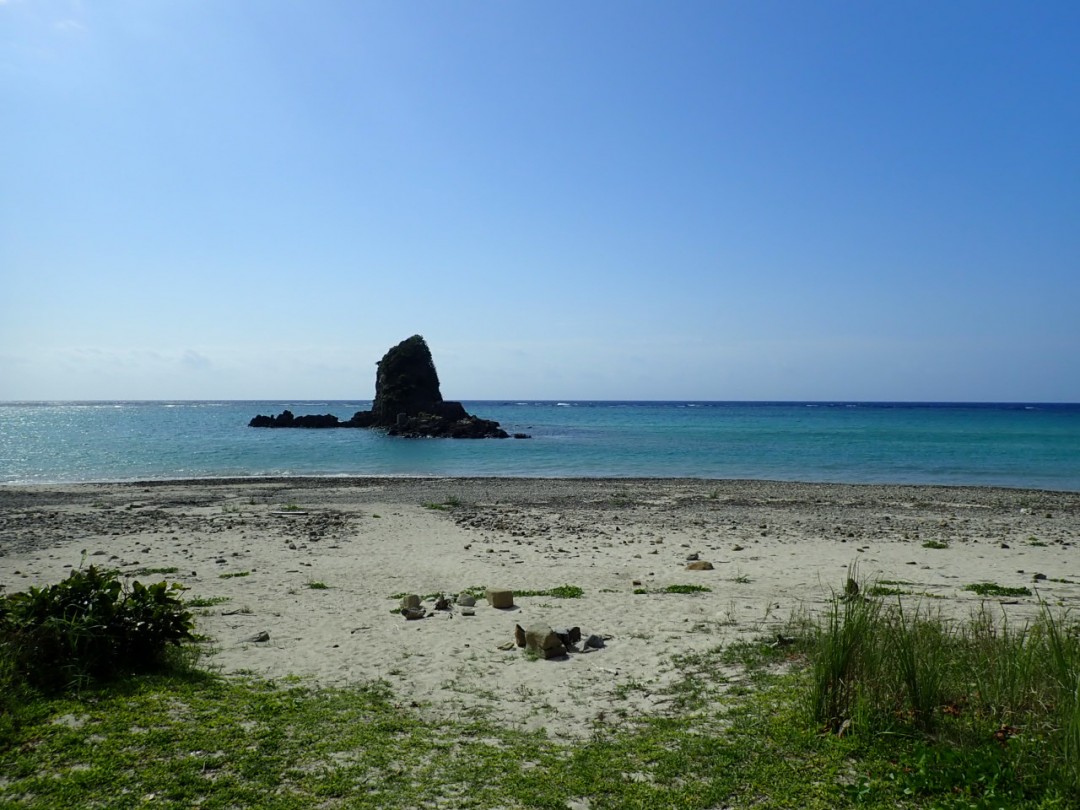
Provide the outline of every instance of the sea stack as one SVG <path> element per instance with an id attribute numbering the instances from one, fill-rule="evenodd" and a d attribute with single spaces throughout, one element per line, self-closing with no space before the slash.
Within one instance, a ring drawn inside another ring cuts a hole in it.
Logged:
<path id="1" fill-rule="evenodd" d="M 442 398 L 438 376 L 430 350 L 422 336 L 414 335 L 391 348 L 378 363 L 374 399 L 371 411 L 359 411 L 346 423 L 329 414 L 315 417 L 295 416 L 287 411 L 278 416 L 256 416 L 248 424 L 253 427 L 360 427 L 385 429 L 389 435 L 412 438 L 427 437 L 468 438 L 509 438 L 496 421 L 482 419 L 467 413 L 460 402 L 447 401 Z"/>

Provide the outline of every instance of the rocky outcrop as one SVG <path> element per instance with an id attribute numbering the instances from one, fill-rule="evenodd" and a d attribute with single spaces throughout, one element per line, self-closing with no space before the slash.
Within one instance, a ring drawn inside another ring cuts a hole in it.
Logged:
<path id="1" fill-rule="evenodd" d="M 345 423 L 332 414 L 295 416 L 288 410 L 277 416 L 258 415 L 249 422 L 249 426 L 277 428 L 298 427 L 313 428 L 354 427 L 386 429 L 389 435 L 411 438 L 427 437 L 446 438 L 509 438 L 496 421 L 482 419 L 467 413 L 461 403 L 443 400 L 437 373 L 430 351 L 423 336 L 414 335 L 389 350 L 379 362 L 376 377 L 375 397 L 371 410 L 357 412 Z M 523 433 L 514 436 L 525 438 Z"/>
<path id="2" fill-rule="evenodd" d="M 372 412 L 376 425 L 387 427 L 395 426 L 400 415 L 438 414 L 443 401 L 438 377 L 430 351 L 422 336 L 414 335 L 390 349 L 378 363 Z M 460 416 L 466 415 L 459 403 L 455 403 L 460 409 Z"/>
<path id="3" fill-rule="evenodd" d="M 294 416 L 291 411 L 286 410 L 277 416 L 270 416 L 258 415 L 249 422 L 249 426 L 256 427 L 286 427 L 309 428 L 320 428 L 339 427 L 343 425 L 338 418 L 331 414 Z"/>
<path id="4" fill-rule="evenodd" d="M 508 438 L 506 432 L 501 429 L 498 422 L 467 415 L 458 419 L 451 419 L 435 414 L 423 413 L 412 417 L 407 417 L 388 429 L 388 435 L 410 438 L 432 437 L 439 438 Z"/>

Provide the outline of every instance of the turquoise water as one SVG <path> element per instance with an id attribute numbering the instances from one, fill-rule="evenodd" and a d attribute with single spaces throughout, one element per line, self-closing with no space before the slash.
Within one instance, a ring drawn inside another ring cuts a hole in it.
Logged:
<path id="1" fill-rule="evenodd" d="M 555 402 L 465 402 L 469 412 L 499 421 L 510 432 L 529 432 L 531 440 L 403 440 L 367 430 L 276 430 L 247 428 L 247 421 L 257 413 L 333 413 L 344 419 L 370 406 L 370 401 L 340 402 L 244 402 L 0 403 L 0 484 L 47 483 L 244 476 L 331 475 L 653 477 L 733 478 L 861 483 L 916 483 L 1012 486 L 1080 491 L 1080 405 L 825 403 Z"/>

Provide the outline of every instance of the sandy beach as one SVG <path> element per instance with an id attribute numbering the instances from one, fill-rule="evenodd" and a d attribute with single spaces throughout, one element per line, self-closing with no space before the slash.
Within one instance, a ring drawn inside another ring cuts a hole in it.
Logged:
<path id="1" fill-rule="evenodd" d="M 11 592 L 59 581 L 77 566 L 100 565 L 145 581 L 174 580 L 189 588 L 185 597 L 215 603 L 195 609 L 198 632 L 210 638 L 203 663 L 225 673 L 246 672 L 275 679 L 295 677 L 313 685 L 343 685 L 383 678 L 418 711 L 459 718 L 482 711 L 516 727 L 545 729 L 553 738 L 575 738 L 629 713 L 662 711 L 661 688 L 679 673 L 678 657 L 742 638 L 778 632 L 794 616 L 821 610 L 855 564 L 865 581 L 886 581 L 925 608 L 963 617 L 987 600 L 1003 615 L 1020 620 L 1038 610 L 1038 598 L 1067 610 L 1080 604 L 1080 493 L 998 489 L 691 480 L 401 479 L 288 478 L 215 480 L 0 488 L 0 586 Z M 604 639 L 604 646 L 548 661 L 528 657 L 513 644 L 515 624 L 579 628 Z M 495 586 L 517 592 L 513 609 L 498 610 L 479 600 L 471 617 L 458 606 L 434 612 L 434 595 Z M 987 599 L 963 588 L 981 581 L 1032 589 L 1033 595 Z M 410 622 L 397 612 L 402 593 L 424 596 L 430 617 Z M 580 598 L 520 594 L 564 585 L 582 588 Z M 711 570 L 687 570 L 691 557 L 713 564 Z M 703 586 L 707 591 L 670 593 L 669 586 Z"/>

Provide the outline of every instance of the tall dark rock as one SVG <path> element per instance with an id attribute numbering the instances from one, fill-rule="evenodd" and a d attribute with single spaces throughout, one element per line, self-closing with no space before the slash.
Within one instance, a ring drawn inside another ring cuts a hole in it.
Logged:
<path id="1" fill-rule="evenodd" d="M 391 427 L 397 424 L 399 413 L 411 417 L 422 413 L 437 414 L 443 401 L 437 373 L 430 350 L 422 336 L 414 335 L 390 349 L 379 362 L 376 376 L 375 397 L 372 408 L 374 423 L 380 426 Z"/>

